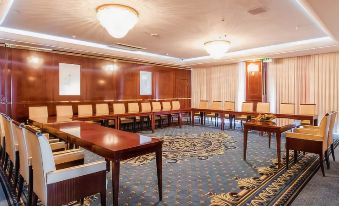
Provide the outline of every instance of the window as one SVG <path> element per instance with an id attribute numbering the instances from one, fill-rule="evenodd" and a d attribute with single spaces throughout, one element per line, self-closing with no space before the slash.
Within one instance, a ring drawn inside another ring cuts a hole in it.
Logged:
<path id="1" fill-rule="evenodd" d="M 59 95 L 80 95 L 80 65 L 71 64 L 59 63 Z"/>
<path id="2" fill-rule="evenodd" d="M 140 71 L 140 95 L 152 95 L 152 72 L 142 71 Z"/>

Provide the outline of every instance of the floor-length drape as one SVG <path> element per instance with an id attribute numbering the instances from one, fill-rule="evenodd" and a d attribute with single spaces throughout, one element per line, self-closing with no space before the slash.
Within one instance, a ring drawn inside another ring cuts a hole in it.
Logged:
<path id="1" fill-rule="evenodd" d="M 299 112 L 299 105 L 305 103 L 315 103 L 317 106 L 317 112 L 320 118 L 327 112 L 339 110 L 339 53 L 331 53 L 327 54 L 323 54 L 289 58 L 274 59 L 273 62 L 268 64 L 267 75 L 267 88 L 268 100 L 271 104 L 271 112 L 279 112 L 279 103 L 295 103 L 295 112 Z M 335 132 L 339 132 L 338 122 L 336 125 Z M 337 123 L 339 119 L 337 115 Z"/>

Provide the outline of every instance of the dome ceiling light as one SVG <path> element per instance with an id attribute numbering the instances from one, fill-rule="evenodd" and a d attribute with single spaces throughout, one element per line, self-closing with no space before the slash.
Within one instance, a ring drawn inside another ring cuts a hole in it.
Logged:
<path id="1" fill-rule="evenodd" d="M 102 26 L 103 26 L 112 37 L 117 38 L 122 38 L 137 24 L 139 15 L 137 11 L 134 9 L 128 6 L 117 4 L 105 4 L 100 6 L 96 8 L 97 14 L 97 18 Z"/>
<path id="2" fill-rule="evenodd" d="M 204 42 L 204 47 L 207 52 L 208 52 L 211 57 L 215 59 L 219 59 L 225 56 L 226 52 L 229 50 L 231 42 L 230 41 L 222 40 L 216 40 L 212 41 L 209 41 L 205 43 Z"/>

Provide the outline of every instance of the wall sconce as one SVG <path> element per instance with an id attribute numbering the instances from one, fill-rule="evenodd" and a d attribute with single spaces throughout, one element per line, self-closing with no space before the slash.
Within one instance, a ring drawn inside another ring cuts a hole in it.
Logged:
<path id="1" fill-rule="evenodd" d="M 36 56 L 31 56 L 27 58 L 27 60 L 28 64 L 32 66 L 33 68 L 37 68 L 41 66 L 43 63 L 43 59 Z"/>
<path id="2" fill-rule="evenodd" d="M 115 64 L 108 64 L 110 65 L 106 65 L 102 68 L 107 72 L 113 72 L 118 70 L 118 66 Z"/>
<path id="3" fill-rule="evenodd" d="M 254 63 L 250 63 L 247 67 L 248 74 L 249 73 L 252 75 L 254 75 L 254 73 L 259 71 L 259 65 Z"/>

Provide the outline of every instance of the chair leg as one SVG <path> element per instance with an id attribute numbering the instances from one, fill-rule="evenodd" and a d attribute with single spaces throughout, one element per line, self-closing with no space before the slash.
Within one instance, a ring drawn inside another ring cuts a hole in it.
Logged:
<path id="1" fill-rule="evenodd" d="M 323 162 L 324 158 L 323 160 L 323 154 L 321 153 L 320 152 L 319 157 L 320 165 L 323 176 L 325 177 L 325 174 Z"/>
<path id="2" fill-rule="evenodd" d="M 297 163 L 298 151 L 296 150 L 294 150 L 294 163 Z"/>
<path id="3" fill-rule="evenodd" d="M 16 151 L 15 156 L 15 165 L 14 169 L 15 167 L 14 180 L 14 187 L 16 187 L 18 182 L 19 172 L 19 164 L 20 166 L 19 161 L 19 153 L 20 152 Z"/>
<path id="4" fill-rule="evenodd" d="M 13 173 L 13 165 L 12 161 L 10 161 L 9 166 L 9 177 L 8 175 L 9 182 L 11 182 L 10 179 L 11 180 Z"/>
<path id="5" fill-rule="evenodd" d="M 269 137 L 269 148 L 271 148 L 271 133 L 269 131 L 268 135 Z"/>
<path id="6" fill-rule="evenodd" d="M 330 147 L 331 147 L 331 150 L 333 161 L 335 161 L 335 157 L 334 150 L 333 142 Z"/>
<path id="7" fill-rule="evenodd" d="M 22 193 L 24 180 L 22 176 L 20 175 L 18 187 L 18 192 L 17 201 L 19 204 L 20 200 Z"/>
<path id="8" fill-rule="evenodd" d="M 101 202 L 101 206 L 106 206 L 106 191 L 105 190 L 100 193 Z"/>
<path id="9" fill-rule="evenodd" d="M 288 170 L 289 164 L 289 150 L 290 149 L 286 148 L 286 170 Z"/>
<path id="10" fill-rule="evenodd" d="M 5 153 L 4 164 L 3 169 L 4 167 L 4 172 L 6 172 L 8 164 L 8 158 L 9 158 L 7 153 Z"/>
<path id="11" fill-rule="evenodd" d="M 27 206 L 31 206 L 32 205 L 33 191 L 33 173 L 32 166 L 29 166 L 29 175 L 28 190 L 27 205 Z"/>
<path id="12" fill-rule="evenodd" d="M 325 151 L 325 159 L 327 167 L 327 169 L 330 169 L 329 154 L 328 151 L 329 150 Z"/>
<path id="13" fill-rule="evenodd" d="M 37 203 L 38 199 L 37 195 L 33 192 L 32 197 L 32 206 L 37 206 Z"/>

